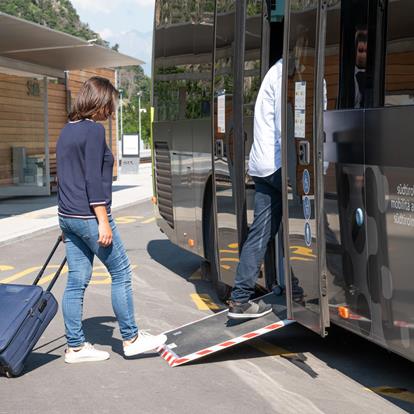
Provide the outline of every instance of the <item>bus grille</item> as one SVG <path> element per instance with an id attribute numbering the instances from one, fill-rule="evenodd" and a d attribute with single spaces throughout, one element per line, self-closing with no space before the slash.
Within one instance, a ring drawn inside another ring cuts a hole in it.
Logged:
<path id="1" fill-rule="evenodd" d="M 164 218 L 171 228 L 174 228 L 173 204 L 172 199 L 172 188 L 171 165 L 170 154 L 168 144 L 164 142 L 155 142 L 155 167 L 157 191 L 158 207 L 161 217 Z"/>

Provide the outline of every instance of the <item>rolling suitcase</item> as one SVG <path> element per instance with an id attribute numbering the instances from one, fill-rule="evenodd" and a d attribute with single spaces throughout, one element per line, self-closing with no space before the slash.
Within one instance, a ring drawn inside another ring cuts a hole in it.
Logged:
<path id="1" fill-rule="evenodd" d="M 23 370 L 25 360 L 34 347 L 44 331 L 56 314 L 58 309 L 58 304 L 51 291 L 63 268 L 66 263 L 66 257 L 62 262 L 51 280 L 49 285 L 45 291 L 37 285 L 55 252 L 62 240 L 60 235 L 57 241 L 45 263 L 36 278 L 32 285 L 6 284 L 0 284 L 0 372 L 9 377 L 18 376 Z"/>

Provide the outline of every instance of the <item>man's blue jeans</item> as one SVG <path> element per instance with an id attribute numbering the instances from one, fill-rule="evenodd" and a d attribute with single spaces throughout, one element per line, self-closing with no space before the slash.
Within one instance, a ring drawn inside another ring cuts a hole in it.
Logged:
<path id="1" fill-rule="evenodd" d="M 274 238 L 279 228 L 282 216 L 282 197 L 281 168 L 268 177 L 252 177 L 255 183 L 255 197 L 254 218 L 247 237 L 242 249 L 236 275 L 235 282 L 231 295 L 231 300 L 237 302 L 244 303 L 248 301 L 254 292 L 260 269 L 262 263 L 270 240 Z"/>
<path id="2" fill-rule="evenodd" d="M 77 347 L 86 342 L 82 327 L 82 314 L 84 293 L 91 279 L 94 255 L 96 255 L 106 267 L 112 278 L 112 305 L 119 324 L 121 335 L 124 340 L 132 339 L 137 335 L 138 329 L 135 322 L 131 280 L 132 272 L 128 258 L 115 223 L 111 217 L 110 220 L 113 236 L 112 244 L 107 247 L 100 246 L 97 241 L 99 237 L 98 230 L 98 223 L 96 219 L 84 219 L 59 217 L 60 226 L 64 234 L 69 271 L 66 289 L 64 293 L 62 306 L 68 347 Z"/>

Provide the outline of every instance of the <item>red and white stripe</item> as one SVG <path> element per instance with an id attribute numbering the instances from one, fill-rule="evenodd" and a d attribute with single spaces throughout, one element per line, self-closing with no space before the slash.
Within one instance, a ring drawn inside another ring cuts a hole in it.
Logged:
<path id="1" fill-rule="evenodd" d="M 162 358 L 166 360 L 171 367 L 175 367 L 198 359 L 208 355 L 231 347 L 247 341 L 283 327 L 294 322 L 294 320 L 282 320 L 277 322 L 235 338 L 230 339 L 226 341 L 198 351 L 194 353 L 181 357 L 176 354 L 166 345 L 162 346 L 158 350 Z"/>

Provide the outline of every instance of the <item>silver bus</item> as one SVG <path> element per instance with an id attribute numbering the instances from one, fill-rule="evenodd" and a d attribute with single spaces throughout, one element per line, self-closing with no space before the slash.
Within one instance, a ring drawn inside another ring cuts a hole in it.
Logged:
<path id="1" fill-rule="evenodd" d="M 155 111 L 153 130 L 155 180 L 159 227 L 172 242 L 204 258 L 218 293 L 224 299 L 233 283 L 240 250 L 253 217 L 254 184 L 248 174 L 247 161 L 253 138 L 253 121 L 255 100 L 264 74 L 277 61 L 283 58 L 283 88 L 282 127 L 284 207 L 283 229 L 278 239 L 270 244 L 258 287 L 269 290 L 278 284 L 286 286 L 288 315 L 324 337 L 331 324 L 339 325 L 414 361 L 414 142 L 414 61 L 414 0 L 156 0 L 153 55 L 153 104 Z M 304 294 L 292 295 L 294 285 Z"/>

